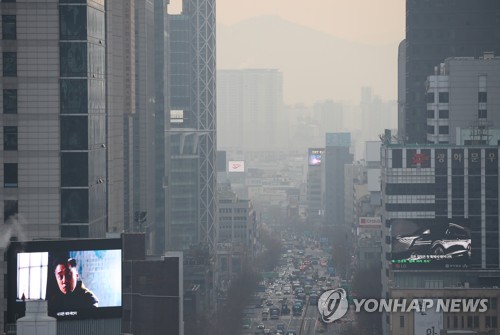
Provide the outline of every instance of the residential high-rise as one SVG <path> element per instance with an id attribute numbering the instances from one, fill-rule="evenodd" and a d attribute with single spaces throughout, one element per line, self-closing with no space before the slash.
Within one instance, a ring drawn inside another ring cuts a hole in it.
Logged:
<path id="1" fill-rule="evenodd" d="M 168 178 L 167 213 L 167 250 L 185 250 L 194 245 L 205 245 L 212 251 L 216 242 L 216 169 L 215 159 L 216 149 L 216 94 L 215 49 L 215 0 L 183 0 L 182 14 L 169 15 L 170 42 L 169 46 L 170 58 L 169 70 L 171 107 L 169 136 L 170 150 Z"/>
<path id="2" fill-rule="evenodd" d="M 500 10 L 500 2 L 495 0 L 424 0 L 406 0 L 406 90 L 405 107 L 403 112 L 404 128 L 399 127 L 400 137 L 408 143 L 423 143 L 427 142 L 426 111 L 426 99 L 425 83 L 429 74 L 433 72 L 434 67 L 449 57 L 481 57 L 485 51 L 492 51 L 500 55 L 500 35 L 496 33 L 500 28 L 498 17 Z"/>
<path id="3" fill-rule="evenodd" d="M 245 69 L 241 70 L 218 70 L 218 88 L 217 93 L 219 118 L 218 123 L 218 138 L 220 147 L 230 151 L 256 152 L 281 150 L 285 148 L 288 129 L 287 119 L 283 115 L 283 77 L 281 72 L 275 69 Z"/>

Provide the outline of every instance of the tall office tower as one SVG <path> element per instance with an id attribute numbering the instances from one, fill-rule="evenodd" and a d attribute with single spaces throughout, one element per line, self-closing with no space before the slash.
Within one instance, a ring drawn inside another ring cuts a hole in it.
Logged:
<path id="1" fill-rule="evenodd" d="M 428 76 L 427 95 L 427 139 L 428 143 L 475 144 L 498 144 L 498 130 L 500 126 L 500 113 L 497 112 L 500 106 L 497 91 L 500 84 L 500 58 L 486 53 L 483 57 L 476 59 L 472 57 L 449 58 L 435 68 L 434 75 Z M 496 132 L 497 136 L 492 135 Z"/>
<path id="2" fill-rule="evenodd" d="M 1 214 L 5 223 L 17 214 L 24 223 L 23 227 L 26 238 L 75 237 L 105 237 L 107 219 L 106 170 L 106 150 L 105 13 L 103 3 L 93 2 L 83 5 L 78 1 L 61 3 L 47 0 L 28 3 L 2 3 L 0 8 L 2 16 L 2 112 L 0 116 L 3 127 L 2 168 L 3 190 L 0 195 L 4 209 Z"/>
<path id="3" fill-rule="evenodd" d="M 165 249 L 165 180 L 166 152 L 165 147 L 166 135 L 165 114 L 167 113 L 168 95 L 166 83 L 168 79 L 166 75 L 168 67 L 166 63 L 168 46 L 166 38 L 167 23 L 166 0 L 136 0 L 134 4 L 135 12 L 135 62 L 136 110 L 134 115 L 133 138 L 134 147 L 133 154 L 133 230 L 147 233 L 148 253 L 162 254 Z"/>
<path id="4" fill-rule="evenodd" d="M 325 165 L 324 160 L 325 148 L 309 148 L 308 151 L 307 185 L 307 222 L 310 224 L 324 224 L 324 172 L 325 174 L 324 167 Z"/>
<path id="5" fill-rule="evenodd" d="M 71 237 L 104 237 L 106 232 L 107 215 L 106 82 L 106 63 L 105 8 L 102 2 L 95 2 L 39 0 L 37 1 L 0 2 L 2 28 L 0 45 L 2 70 L 0 80 L 1 97 L 0 118 L 3 144 L 0 148 L 1 166 L 0 221 L 9 224 L 2 227 L 2 237 L 8 241 L 10 232 L 17 231 L 18 238 L 25 239 Z M 4 297 L 1 292 L 0 307 L 0 323 L 3 324 Z M 0 277 L 4 278 L 5 269 L 1 266 Z"/>
<path id="6" fill-rule="evenodd" d="M 407 143 L 423 143 L 427 142 L 425 83 L 428 75 L 433 72 L 434 67 L 449 57 L 481 57 L 485 51 L 492 51 L 500 55 L 500 34 L 495 33 L 500 29 L 498 18 L 500 11 L 500 2 L 496 0 L 406 0 L 406 94 L 404 114 L 404 129 L 405 133 L 400 134 Z"/>
<path id="7" fill-rule="evenodd" d="M 135 20 L 132 0 L 108 0 L 106 4 L 107 64 L 107 102 L 108 116 L 107 129 L 108 177 L 107 182 L 108 192 L 107 196 L 108 206 L 108 232 L 114 232 L 131 231 L 133 222 L 132 185 L 132 133 L 133 117 L 135 110 Z"/>
<path id="8" fill-rule="evenodd" d="M 288 122 L 283 114 L 283 80 L 282 73 L 275 69 L 246 69 L 242 70 L 218 70 L 218 88 L 217 93 L 219 118 L 218 119 L 219 146 L 229 151 L 235 151 L 239 150 L 244 152 L 275 151 L 285 148 L 288 131 Z"/>
<path id="9" fill-rule="evenodd" d="M 351 164 L 353 160 L 353 156 L 350 152 L 350 146 L 351 142 L 350 133 L 326 133 L 326 141 L 324 162 L 325 166 L 325 195 L 324 199 L 325 217 L 325 224 L 329 226 L 344 226 L 344 200 L 345 180 L 344 176 L 345 164 Z"/>
<path id="10" fill-rule="evenodd" d="M 166 133 L 169 127 L 169 114 L 168 67 L 168 23 L 167 6 L 170 0 L 154 0 L 155 44 L 155 130 L 154 128 L 155 158 L 155 225 L 151 232 L 153 246 L 152 250 L 154 254 L 163 254 L 165 250 L 166 214 L 166 194 L 167 166 L 169 154 L 169 150 Z"/>
<path id="11" fill-rule="evenodd" d="M 398 110 L 397 114 L 398 126 L 398 135 L 406 133 L 405 124 L 405 113 L 406 85 L 406 39 L 400 42 L 398 49 L 398 88 L 397 105 Z"/>
<path id="12" fill-rule="evenodd" d="M 193 245 L 204 245 L 213 251 L 216 241 L 216 167 L 215 163 L 216 143 L 216 95 L 215 50 L 215 0 L 184 0 L 181 15 L 169 15 L 170 55 L 169 69 L 171 108 L 169 138 L 171 149 L 168 175 L 167 216 L 167 249 L 184 250 Z"/>

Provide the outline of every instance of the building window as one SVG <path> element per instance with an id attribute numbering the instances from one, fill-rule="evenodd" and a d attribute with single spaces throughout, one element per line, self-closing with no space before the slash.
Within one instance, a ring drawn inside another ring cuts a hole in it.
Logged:
<path id="1" fill-rule="evenodd" d="M 427 119 L 434 119 L 434 110 L 427 110 Z"/>
<path id="2" fill-rule="evenodd" d="M 405 324 L 404 316 L 402 314 L 400 317 L 400 328 L 404 328 Z"/>
<path id="3" fill-rule="evenodd" d="M 490 301 L 490 307 L 492 310 L 496 310 L 497 308 L 497 298 L 491 298 Z"/>
<path id="4" fill-rule="evenodd" d="M 449 117 L 449 110 L 439 110 L 439 119 L 448 119 Z"/>
<path id="5" fill-rule="evenodd" d="M 435 127 L 432 125 L 428 125 L 427 128 L 427 134 L 429 134 L 434 135 L 435 131 Z"/>
<path id="6" fill-rule="evenodd" d="M 478 112 L 478 118 L 481 119 L 486 119 L 487 117 L 487 110 L 485 109 L 479 109 Z"/>
<path id="7" fill-rule="evenodd" d="M 426 98 L 426 102 L 429 103 L 434 103 L 435 101 L 434 93 L 432 92 L 428 93 L 427 92 Z"/>
<path id="8" fill-rule="evenodd" d="M 18 164 L 16 163 L 4 163 L 4 188 L 17 188 L 18 186 Z"/>
<path id="9" fill-rule="evenodd" d="M 449 93 L 447 92 L 439 92 L 439 103 L 448 103 L 449 101 Z"/>
<path id="10" fill-rule="evenodd" d="M 3 76 L 6 77 L 16 77 L 17 75 L 17 53 L 15 52 L 3 52 Z"/>
<path id="11" fill-rule="evenodd" d="M 17 296 L 20 297 L 24 296 L 27 299 L 45 299 L 46 297 L 48 262 L 48 252 L 31 252 L 29 253 L 22 253 L 18 254 L 18 265 L 17 269 L 18 289 Z"/>
<path id="12" fill-rule="evenodd" d="M 4 200 L 4 223 L 6 223 L 9 219 L 12 216 L 18 214 L 18 201 L 16 200 Z"/>
<path id="13" fill-rule="evenodd" d="M 449 133 L 449 126 L 439 126 L 439 134 L 442 135 L 448 135 Z"/>
<path id="14" fill-rule="evenodd" d="M 5 40 L 15 40 L 16 38 L 16 16 L 14 15 L 2 15 L 2 38 Z"/>
<path id="15" fill-rule="evenodd" d="M 487 92 L 478 92 L 478 102 L 481 103 L 486 103 L 487 101 Z"/>
<path id="16" fill-rule="evenodd" d="M 5 151 L 16 151 L 17 149 L 18 136 L 17 135 L 17 127 L 15 126 L 4 126 L 3 129 L 4 150 Z"/>
<path id="17" fill-rule="evenodd" d="M 3 92 L 3 113 L 6 114 L 16 114 L 17 112 L 17 89 L 4 89 Z"/>

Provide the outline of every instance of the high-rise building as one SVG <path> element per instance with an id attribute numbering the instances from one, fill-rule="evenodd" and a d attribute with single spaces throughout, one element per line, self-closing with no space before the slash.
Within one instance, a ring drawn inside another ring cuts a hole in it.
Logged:
<path id="1" fill-rule="evenodd" d="M 401 137 L 408 143 L 425 143 L 427 139 L 426 112 L 426 98 L 425 83 L 429 74 L 433 73 L 434 66 L 442 62 L 449 57 L 481 57 L 485 51 L 492 51 L 500 55 L 500 36 L 497 32 L 500 28 L 498 17 L 500 10 L 500 2 L 495 0 L 424 0 L 406 0 L 406 88 L 405 107 L 403 113 L 404 127 L 399 129 Z"/>
<path id="2" fill-rule="evenodd" d="M 171 108 L 169 138 L 170 144 L 170 156 L 168 176 L 167 217 L 167 249 L 176 250 L 185 250 L 194 245 L 203 244 L 212 250 L 216 242 L 216 121 L 215 22 L 215 0 L 184 0 L 181 14 L 169 16 L 170 46 L 170 60 L 169 69 Z"/>
<path id="3" fill-rule="evenodd" d="M 220 147 L 230 151 L 256 152 L 281 150 L 285 148 L 288 131 L 287 118 L 283 117 L 283 77 L 281 72 L 275 69 L 246 69 L 242 70 L 218 70 L 218 86 L 217 93 L 219 118 L 218 119 L 218 138 Z"/>
<path id="4" fill-rule="evenodd" d="M 498 146 L 478 145 L 467 146 L 430 144 L 418 146 L 386 142 L 382 148 L 382 170 L 381 174 L 382 196 L 382 286 L 384 298 L 418 298 L 424 291 L 426 297 L 446 298 L 451 297 L 492 297 L 492 290 L 500 285 L 499 242 L 499 219 L 498 215 L 499 183 Z M 390 313 L 383 320 L 385 334 L 399 334 L 410 325 L 414 315 Z M 441 329 L 464 329 L 468 328 L 483 329 L 486 322 L 474 325 L 470 322 L 453 325 L 453 318 L 462 318 L 466 316 L 444 313 L 443 318 L 452 321 L 441 325 Z M 496 305 L 484 318 L 498 317 Z"/>
<path id="5" fill-rule="evenodd" d="M 326 141 L 324 161 L 325 167 L 324 166 L 325 175 L 324 179 L 325 187 L 324 203 L 325 213 L 325 224 L 329 226 L 344 226 L 345 214 L 344 216 L 345 204 L 344 205 L 345 178 L 344 173 L 346 164 L 352 164 L 353 156 L 350 152 L 350 146 L 351 142 L 350 133 L 326 133 Z"/>
<path id="6" fill-rule="evenodd" d="M 500 114 L 496 112 L 500 106 L 497 90 L 500 85 L 500 59 L 491 54 L 485 54 L 482 58 L 476 59 L 472 57 L 448 58 L 435 69 L 434 74 L 428 77 L 427 94 L 427 142 L 432 143 L 471 144 L 496 144 L 498 140 L 493 142 L 492 128 L 500 129 Z"/>
<path id="7" fill-rule="evenodd" d="M 18 220 L 23 220 L 25 238 L 89 237 L 104 237 L 107 229 L 106 98 L 106 46 L 105 13 L 103 3 L 91 2 L 82 6 L 78 1 L 61 3 L 54 1 L 39 1 L 29 6 L 19 3 L 0 3 L 3 24 L 1 45 L 2 68 L 1 87 L 2 91 L 1 118 L 4 144 L 1 149 L 3 190 L 0 195 L 4 210 L 0 211 L 4 222 L 18 214 Z"/>
<path id="8" fill-rule="evenodd" d="M 307 221 L 310 224 L 324 224 L 324 193 L 325 189 L 324 184 L 325 164 L 324 160 L 325 152 L 325 148 L 310 148 L 308 151 L 307 185 L 306 195 L 307 201 L 307 211 L 306 209 Z"/>

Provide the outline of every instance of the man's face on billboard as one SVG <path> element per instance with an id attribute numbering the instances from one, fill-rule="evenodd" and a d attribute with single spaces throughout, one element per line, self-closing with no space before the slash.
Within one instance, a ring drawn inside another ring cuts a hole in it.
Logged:
<path id="1" fill-rule="evenodd" d="M 68 264 L 58 264 L 55 270 L 55 274 L 59 289 L 64 294 L 70 293 L 75 289 L 77 281 L 77 277 L 78 275 L 75 268 L 72 267 Z"/>

